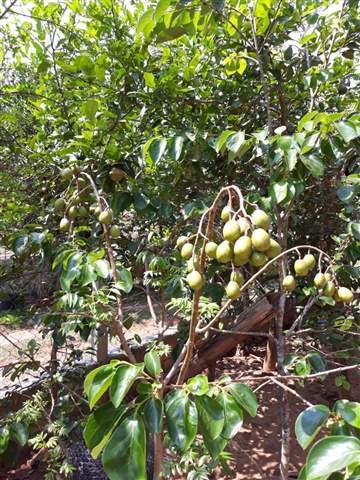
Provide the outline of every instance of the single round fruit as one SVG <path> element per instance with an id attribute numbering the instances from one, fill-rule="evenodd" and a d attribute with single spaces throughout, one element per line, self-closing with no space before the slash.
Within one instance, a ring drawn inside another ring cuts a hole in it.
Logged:
<path id="1" fill-rule="evenodd" d="M 250 257 L 252 250 L 252 242 L 250 237 L 246 236 L 242 236 L 235 242 L 234 247 L 234 255 L 240 259 L 240 258 L 244 259 L 248 259 Z"/>
<path id="2" fill-rule="evenodd" d="M 223 234 L 224 240 L 227 240 L 231 242 L 234 242 L 240 237 L 241 233 L 240 226 L 238 222 L 234 220 L 230 220 L 225 223 L 225 224 L 223 228 Z"/>
<path id="3" fill-rule="evenodd" d="M 111 211 L 112 210 L 105 210 L 101 212 L 99 216 L 99 222 L 107 225 L 111 223 L 113 219 L 113 215 Z"/>
<path id="4" fill-rule="evenodd" d="M 231 261 L 233 257 L 233 249 L 229 241 L 225 240 L 219 244 L 216 251 L 216 259 L 221 263 L 226 263 Z"/>
<path id="5" fill-rule="evenodd" d="M 268 260 L 268 257 L 263 253 L 255 251 L 256 252 L 253 252 L 249 260 L 250 264 L 254 266 L 255 267 L 260 267 L 264 265 Z"/>
<path id="6" fill-rule="evenodd" d="M 85 189 L 86 185 L 87 187 L 87 182 L 85 178 L 81 177 L 80 176 L 77 180 L 77 184 L 79 189 L 81 190 Z"/>
<path id="7" fill-rule="evenodd" d="M 73 170 L 70 168 L 64 168 L 61 172 L 61 177 L 66 181 L 70 181 L 72 179 L 73 175 Z"/>
<path id="8" fill-rule="evenodd" d="M 249 230 L 250 227 L 250 224 L 248 220 L 246 218 L 242 217 L 241 216 L 238 220 L 239 226 L 240 226 L 240 230 L 242 235 L 247 233 L 246 232 Z"/>
<path id="9" fill-rule="evenodd" d="M 234 255 L 233 261 L 235 266 L 240 267 L 238 266 L 242 266 L 249 262 L 249 257 L 243 258 L 236 255 Z"/>
<path id="10" fill-rule="evenodd" d="M 268 229 L 270 225 L 270 217 L 262 210 L 258 209 L 253 212 L 251 216 L 253 224 L 258 227 L 263 229 L 268 230 Z"/>
<path id="11" fill-rule="evenodd" d="M 216 257 L 216 253 L 218 245 L 214 242 L 208 242 L 206 245 L 205 249 L 206 255 L 210 258 L 215 259 Z"/>
<path id="12" fill-rule="evenodd" d="M 63 198 L 59 198 L 55 200 L 54 205 L 55 210 L 60 211 L 64 211 L 66 207 L 66 203 L 64 199 Z"/>
<path id="13" fill-rule="evenodd" d="M 303 258 L 303 260 L 307 265 L 308 269 L 313 269 L 316 263 L 316 261 L 314 255 L 310 254 L 306 254 Z"/>
<path id="14" fill-rule="evenodd" d="M 59 229 L 64 232 L 69 230 L 70 226 L 70 223 L 68 219 L 64 217 L 65 218 L 62 218 L 59 225 Z"/>
<path id="15" fill-rule="evenodd" d="M 180 250 L 183 246 L 187 241 L 187 237 L 185 236 L 182 236 L 178 237 L 178 238 L 176 242 L 177 247 L 178 247 Z"/>
<path id="16" fill-rule="evenodd" d="M 78 210 L 78 213 L 80 217 L 87 217 L 88 215 L 88 209 L 84 206 L 80 206 Z"/>
<path id="17" fill-rule="evenodd" d="M 70 219 L 75 219 L 78 214 L 78 210 L 76 206 L 72 206 L 69 208 L 68 215 Z"/>
<path id="18" fill-rule="evenodd" d="M 117 167 L 113 167 L 110 171 L 109 175 L 110 175 L 111 180 L 115 182 L 118 182 L 124 179 L 126 175 L 125 176 L 125 172 L 121 169 Z"/>
<path id="19" fill-rule="evenodd" d="M 190 258 L 187 262 L 187 272 L 189 273 L 195 270 L 198 270 L 199 266 L 199 260 L 196 256 L 193 260 L 193 258 Z"/>
<path id="20" fill-rule="evenodd" d="M 112 238 L 116 238 L 120 237 L 121 233 L 121 230 L 119 226 L 117 225 L 112 225 L 110 229 L 110 234 Z"/>
<path id="21" fill-rule="evenodd" d="M 202 288 L 204 284 L 204 279 L 202 275 L 197 271 L 193 270 L 195 271 L 193 271 L 187 275 L 187 282 L 191 289 L 196 290 L 198 290 Z"/>
<path id="22" fill-rule="evenodd" d="M 324 274 L 325 276 L 326 281 L 328 281 L 332 280 L 332 275 L 330 273 L 326 273 Z"/>
<path id="23" fill-rule="evenodd" d="M 270 246 L 265 252 L 266 256 L 270 258 L 274 258 L 280 254 L 281 252 L 281 248 L 280 244 L 276 241 L 274 239 L 270 238 Z"/>
<path id="24" fill-rule="evenodd" d="M 256 250 L 260 252 L 264 252 L 268 250 L 270 246 L 270 237 L 268 233 L 262 228 L 259 228 L 254 230 L 251 237 L 251 241 L 253 246 Z"/>
<path id="25" fill-rule="evenodd" d="M 336 288 L 335 285 L 336 284 L 332 281 L 328 281 L 325 286 L 323 290 L 323 293 L 325 296 L 332 297 L 334 296 Z"/>
<path id="26" fill-rule="evenodd" d="M 188 242 L 184 244 L 181 249 L 181 257 L 187 260 L 188 260 L 191 258 L 193 251 L 194 245 Z"/>
<path id="27" fill-rule="evenodd" d="M 339 287 L 337 291 L 337 296 L 339 299 L 341 301 L 345 303 L 350 303 L 352 302 L 354 297 L 353 292 L 349 289 L 345 287 Z"/>
<path id="28" fill-rule="evenodd" d="M 299 259 L 295 261 L 294 265 L 294 269 L 297 275 L 302 276 L 306 276 L 308 273 L 308 267 L 306 263 L 303 259 Z"/>
<path id="29" fill-rule="evenodd" d="M 77 206 L 80 205 L 81 201 L 81 198 L 79 196 L 75 196 L 72 202 L 73 204 Z"/>
<path id="30" fill-rule="evenodd" d="M 242 273 L 238 271 L 233 271 L 230 276 L 230 280 L 235 282 L 241 287 L 244 283 L 245 282 L 244 277 Z"/>
<path id="31" fill-rule="evenodd" d="M 316 274 L 314 278 L 314 283 L 317 288 L 322 289 L 325 285 L 327 281 L 327 280 L 324 274 L 320 272 Z"/>
<path id="32" fill-rule="evenodd" d="M 94 212 L 95 216 L 99 217 L 99 215 L 100 215 L 102 211 L 101 207 L 97 206 L 96 206 L 94 210 Z"/>
<path id="33" fill-rule="evenodd" d="M 230 220 L 231 214 L 231 209 L 229 205 L 226 205 L 222 210 L 221 214 L 221 218 L 224 222 L 228 222 L 226 221 Z"/>
<path id="34" fill-rule="evenodd" d="M 285 290 L 291 292 L 296 289 L 296 283 L 295 278 L 291 275 L 287 275 L 283 280 L 282 285 L 284 289 Z"/>
<path id="35" fill-rule="evenodd" d="M 237 299 L 240 295 L 240 287 L 238 283 L 234 281 L 230 281 L 227 285 L 225 289 L 227 296 L 232 300 L 233 300 Z"/>

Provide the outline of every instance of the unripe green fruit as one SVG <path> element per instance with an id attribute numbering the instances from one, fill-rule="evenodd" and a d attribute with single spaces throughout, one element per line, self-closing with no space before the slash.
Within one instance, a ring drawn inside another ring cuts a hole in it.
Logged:
<path id="1" fill-rule="evenodd" d="M 77 183 L 78 187 L 81 191 L 83 189 L 87 186 L 87 182 L 85 178 L 81 177 L 77 179 Z"/>
<path id="2" fill-rule="evenodd" d="M 236 255 L 234 255 L 233 261 L 235 266 L 238 266 L 236 267 L 242 266 L 249 262 L 249 259 L 250 257 L 243 258 Z"/>
<path id="3" fill-rule="evenodd" d="M 66 181 L 70 181 L 72 179 L 73 175 L 73 170 L 70 168 L 64 168 L 61 172 L 61 177 Z"/>
<path id="4" fill-rule="evenodd" d="M 352 302 L 354 297 L 353 292 L 349 289 L 345 287 L 339 287 L 336 293 L 337 293 L 337 298 L 341 301 L 345 303 L 350 303 Z"/>
<path id="5" fill-rule="evenodd" d="M 185 236 L 182 236 L 178 237 L 178 238 L 176 242 L 177 247 L 178 247 L 180 250 L 183 246 L 187 241 L 187 237 Z"/>
<path id="6" fill-rule="evenodd" d="M 72 206 L 69 208 L 68 215 L 70 219 L 75 219 L 78 214 L 78 210 L 76 206 Z"/>
<path id="7" fill-rule="evenodd" d="M 225 223 L 225 224 L 223 228 L 223 234 L 224 240 L 229 240 L 227 241 L 233 242 L 237 240 L 240 237 L 241 233 L 240 227 L 238 222 L 234 220 L 230 220 Z"/>
<path id="8" fill-rule="evenodd" d="M 287 275 L 283 280 L 282 285 L 284 289 L 285 290 L 291 292 L 296 289 L 296 283 L 295 278 L 291 275 Z"/>
<path id="9" fill-rule="evenodd" d="M 230 280 L 237 283 L 240 287 L 244 284 L 244 277 L 242 273 L 238 271 L 233 271 L 230 276 Z"/>
<path id="10" fill-rule="evenodd" d="M 124 179 L 126 175 L 125 176 L 125 172 L 121 169 L 117 167 L 113 167 L 110 171 L 109 175 L 110 175 L 111 180 L 115 182 L 118 182 Z"/>
<path id="11" fill-rule="evenodd" d="M 191 289 L 196 290 L 197 290 L 201 289 L 204 284 L 204 279 L 202 275 L 197 271 L 193 270 L 195 271 L 193 271 L 187 275 L 187 282 Z"/>
<path id="12" fill-rule="evenodd" d="M 242 235 L 246 233 L 250 227 L 250 223 L 249 222 L 246 218 L 242 217 L 241 216 L 238 220 L 239 226 L 240 226 L 240 230 Z"/>
<path id="13" fill-rule="evenodd" d="M 59 198 L 55 200 L 54 205 L 55 210 L 60 211 L 64 211 L 66 207 L 66 203 L 64 199 L 63 198 Z"/>
<path id="14" fill-rule="evenodd" d="M 240 295 L 240 288 L 238 283 L 234 281 L 230 281 L 227 285 L 225 289 L 227 296 L 232 300 L 233 300 L 237 299 Z"/>
<path id="15" fill-rule="evenodd" d="M 325 296 L 332 297 L 334 296 L 336 288 L 334 282 L 332 281 L 328 281 L 325 286 L 323 290 L 323 293 Z"/>
<path id="16" fill-rule="evenodd" d="M 188 242 L 184 244 L 181 250 L 181 257 L 187 260 L 191 258 L 193 251 L 194 245 Z"/>
<path id="17" fill-rule="evenodd" d="M 303 260 L 307 265 L 308 269 L 313 269 L 316 263 L 316 261 L 314 255 L 310 254 L 306 254 L 303 258 Z"/>
<path id="18" fill-rule="evenodd" d="M 101 213 L 102 212 L 101 208 L 102 207 L 96 206 L 94 210 L 94 213 L 98 218 Z"/>
<path id="19" fill-rule="evenodd" d="M 88 209 L 84 206 L 80 206 L 78 210 L 78 213 L 80 217 L 87 217 L 88 215 Z"/>
<path id="20" fill-rule="evenodd" d="M 230 262 L 233 256 L 233 250 L 231 245 L 229 241 L 225 240 L 219 244 L 217 248 L 216 255 L 217 260 L 221 263 L 225 263 Z"/>
<path id="21" fill-rule="evenodd" d="M 121 233 L 120 227 L 117 225 L 112 225 L 110 229 L 110 234 L 112 238 L 116 238 L 120 237 Z"/>
<path id="22" fill-rule="evenodd" d="M 254 230 L 251 237 L 251 241 L 253 246 L 256 250 L 260 252 L 264 252 L 268 250 L 270 246 L 270 237 L 268 233 L 262 228 L 259 228 Z"/>
<path id="23" fill-rule="evenodd" d="M 107 225 L 111 223 L 113 219 L 113 215 L 111 211 L 112 210 L 104 210 L 106 211 L 102 211 L 99 216 L 99 222 Z"/>
<path id="24" fill-rule="evenodd" d="M 243 259 L 247 259 L 250 257 L 252 250 L 252 242 L 250 238 L 246 236 L 242 236 L 235 242 L 234 247 L 234 255 L 239 258 L 238 259 L 242 258 Z"/>
<path id="25" fill-rule="evenodd" d="M 256 267 L 260 267 L 264 265 L 268 260 L 268 257 L 263 253 L 255 251 L 256 252 L 253 252 L 249 260 L 250 264 Z"/>
<path id="26" fill-rule="evenodd" d="M 258 209 L 253 212 L 251 216 L 253 224 L 258 227 L 263 229 L 268 230 L 268 229 L 270 225 L 270 217 L 262 210 Z"/>
<path id="27" fill-rule="evenodd" d="M 320 272 L 316 274 L 314 278 L 314 283 L 317 288 L 322 289 L 325 285 L 327 281 L 327 280 L 324 274 Z"/>
<path id="28" fill-rule="evenodd" d="M 231 215 L 231 209 L 229 205 L 226 205 L 222 210 L 221 215 L 221 219 L 225 222 L 226 222 L 230 219 Z"/>
<path id="29" fill-rule="evenodd" d="M 62 232 L 68 231 L 70 227 L 70 223 L 68 219 L 64 217 L 64 218 L 61 219 L 59 226 L 60 231 L 64 231 Z"/>
<path id="30" fill-rule="evenodd" d="M 80 205 L 81 201 L 81 198 L 78 196 L 76 196 L 73 201 L 72 203 L 77 206 Z"/>
<path id="31" fill-rule="evenodd" d="M 215 259 L 216 257 L 216 253 L 218 245 L 214 242 L 208 242 L 206 245 L 205 249 L 206 255 L 210 258 Z"/>
<path id="32" fill-rule="evenodd" d="M 299 259 L 295 261 L 294 265 L 294 269 L 297 275 L 302 276 L 306 276 L 308 273 L 308 267 L 306 263 L 303 259 Z"/>
<path id="33" fill-rule="evenodd" d="M 326 281 L 330 281 L 332 279 L 332 275 L 330 273 L 326 273 L 324 274 L 325 276 Z"/>
<path id="34" fill-rule="evenodd" d="M 269 258 L 274 258 L 280 254 L 281 252 L 281 247 L 278 242 L 273 239 L 270 238 L 270 246 L 265 252 L 266 256 Z"/>

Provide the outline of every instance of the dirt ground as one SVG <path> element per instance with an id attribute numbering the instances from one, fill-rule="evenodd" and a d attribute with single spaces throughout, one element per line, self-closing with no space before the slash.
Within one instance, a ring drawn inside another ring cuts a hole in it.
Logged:
<path id="1" fill-rule="evenodd" d="M 280 399 L 283 392 L 282 388 L 272 382 L 261 379 L 264 375 L 261 370 L 265 349 L 264 345 L 258 345 L 243 349 L 239 348 L 235 356 L 218 362 L 216 372 L 217 377 L 223 373 L 235 375 L 241 380 L 241 376 L 260 376 L 256 381 L 246 383 L 256 391 L 259 404 L 258 415 L 253 419 L 247 421 L 242 430 L 229 445 L 227 449 L 233 456 L 232 469 L 234 473 L 230 476 L 224 477 L 219 471 L 215 475 L 216 480 L 272 480 L 279 479 L 280 439 L 280 423 L 282 416 Z M 331 405 L 339 398 L 347 398 L 358 401 L 360 397 L 360 376 L 351 379 L 352 389 L 347 392 L 335 386 L 334 377 L 329 376 L 323 383 L 319 381 L 307 382 L 304 388 L 294 383 L 288 383 L 289 386 L 313 404 L 323 403 Z M 291 416 L 291 478 L 296 478 L 298 472 L 305 459 L 306 455 L 298 445 L 294 437 L 294 424 L 297 416 L 306 406 L 302 400 L 289 392 L 289 397 Z M 158 332 L 158 325 L 149 318 L 146 303 L 143 298 L 134 298 L 124 307 L 135 313 L 136 318 L 131 333 L 131 337 L 135 332 L 143 337 Z M 4 326 L 0 329 L 16 344 L 23 347 L 32 337 L 42 344 L 37 356 L 47 360 L 51 347 L 49 339 L 42 340 L 40 329 L 31 326 L 19 329 L 12 329 Z M 0 337 L 0 366 L 17 360 L 17 349 L 4 338 Z M 30 475 L 21 478 L 31 480 L 40 480 L 44 475 L 38 471 L 33 471 Z M 86 348 L 89 344 L 76 339 L 72 343 L 79 348 Z M 8 480 L 12 477 L 0 472 L 0 479 Z M 1 378 L 2 387 L 10 383 L 7 378 Z"/>

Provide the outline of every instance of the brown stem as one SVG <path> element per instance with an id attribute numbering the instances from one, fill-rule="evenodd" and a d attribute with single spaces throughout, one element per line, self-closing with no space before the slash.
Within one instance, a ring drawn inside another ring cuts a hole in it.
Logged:
<path id="1" fill-rule="evenodd" d="M 154 461 L 153 480 L 161 480 L 162 476 L 163 455 L 164 449 L 164 445 L 163 430 L 159 433 L 154 435 Z M 163 388 L 159 393 L 159 398 L 162 399 L 163 397 Z"/>
<path id="2" fill-rule="evenodd" d="M 122 300 L 120 292 L 116 292 L 116 298 L 117 314 L 115 319 L 112 323 L 114 329 L 116 333 L 120 340 L 121 345 L 123 349 L 132 363 L 136 363 L 136 359 L 130 348 L 125 336 L 122 324 L 123 317 L 123 313 Z M 107 224 L 102 224 L 103 232 L 104 233 L 105 245 L 111 269 L 112 276 L 114 281 L 118 280 L 118 275 L 116 267 L 116 264 L 110 238 L 109 228 Z M 102 208 L 101 198 L 98 191 L 95 183 L 91 176 L 83 171 L 82 175 L 86 176 L 90 183 L 96 196 L 99 207 Z"/>

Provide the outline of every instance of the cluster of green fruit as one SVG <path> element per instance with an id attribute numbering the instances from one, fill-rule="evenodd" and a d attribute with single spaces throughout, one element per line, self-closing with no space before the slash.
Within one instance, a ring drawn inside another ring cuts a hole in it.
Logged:
<path id="1" fill-rule="evenodd" d="M 314 284 L 321 292 L 324 296 L 333 298 L 338 302 L 351 303 L 353 299 L 353 294 L 350 289 L 341 286 L 337 287 L 334 280 L 331 275 L 332 274 L 318 272 L 314 278 Z M 294 270 L 297 275 L 303 277 L 307 276 L 314 267 L 316 263 L 314 255 L 308 253 L 302 259 L 297 259 L 294 263 Z M 290 292 L 296 289 L 296 281 L 293 275 L 287 275 L 283 280 L 282 285 L 285 290 Z"/>
<path id="2" fill-rule="evenodd" d="M 223 239 L 219 244 L 213 241 L 208 241 L 205 247 L 205 253 L 209 259 L 215 259 L 220 263 L 225 264 L 230 262 L 237 267 L 242 266 L 248 263 L 255 267 L 260 267 L 266 264 L 268 260 L 275 257 L 281 253 L 281 248 L 278 242 L 271 238 L 268 232 L 270 224 L 270 217 L 263 211 L 259 209 L 255 210 L 249 218 L 242 216 L 236 219 L 232 216 L 232 212 L 230 206 L 225 206 L 221 213 L 221 219 L 225 222 L 222 233 Z M 204 282 L 204 278 L 197 270 L 197 257 L 193 255 L 194 246 L 187 238 L 183 236 L 178 238 L 177 243 L 177 247 L 181 249 L 181 256 L 188 261 L 188 272 L 187 281 L 190 287 L 195 290 L 202 288 Z M 240 294 L 240 289 L 244 282 L 243 275 L 237 271 L 233 271 L 231 275 L 230 281 L 226 287 L 227 296 L 232 299 L 236 299 Z"/>
<path id="3" fill-rule="evenodd" d="M 65 168 L 61 173 L 63 179 L 69 181 L 75 177 L 78 191 L 69 201 L 69 207 L 64 198 L 59 198 L 54 201 L 54 210 L 64 215 L 59 224 L 59 229 L 64 232 L 69 231 L 71 222 L 78 217 L 86 218 L 91 214 L 95 215 L 100 223 L 106 225 L 110 225 L 113 220 L 113 213 L 110 208 L 102 209 L 98 203 L 92 203 L 89 207 L 80 204 L 83 202 L 93 202 L 97 199 L 93 193 L 89 194 L 88 191 L 92 188 L 88 184 L 85 178 L 78 176 L 81 172 L 77 166 Z M 120 169 L 114 166 L 109 173 L 110 178 L 115 182 L 122 181 L 125 177 L 125 173 Z M 116 238 L 121 236 L 120 226 L 114 225 L 109 229 L 111 237 Z"/>

